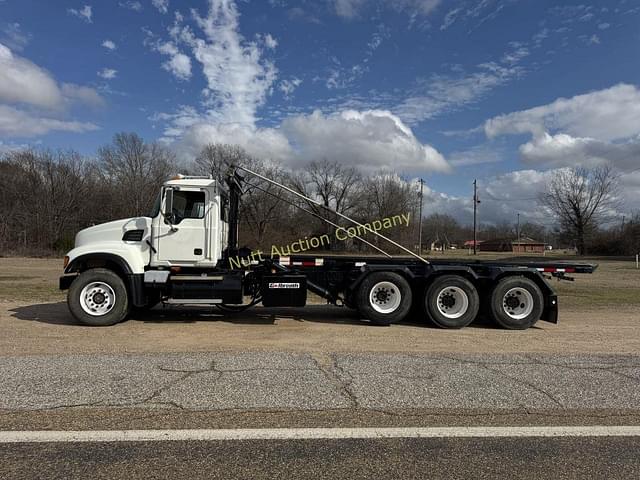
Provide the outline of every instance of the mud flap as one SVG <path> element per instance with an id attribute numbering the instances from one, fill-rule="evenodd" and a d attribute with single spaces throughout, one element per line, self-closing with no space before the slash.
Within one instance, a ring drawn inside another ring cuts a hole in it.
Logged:
<path id="1" fill-rule="evenodd" d="M 558 323 L 558 300 L 556 295 L 547 295 L 545 299 L 545 306 L 541 320 L 556 324 Z"/>

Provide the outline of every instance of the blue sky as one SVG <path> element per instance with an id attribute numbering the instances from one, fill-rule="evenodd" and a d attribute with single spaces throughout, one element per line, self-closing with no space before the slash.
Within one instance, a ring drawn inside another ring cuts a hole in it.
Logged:
<path id="1" fill-rule="evenodd" d="M 622 173 L 621 195 L 625 205 L 615 215 L 637 211 L 640 202 L 640 131 L 639 49 L 640 45 L 640 0 L 558 2 L 541 0 L 251 0 L 102 0 L 56 1 L 0 0 L 0 149 L 7 150 L 29 145 L 74 149 L 91 156 L 118 131 L 135 131 L 147 139 L 169 143 L 186 160 L 208 141 L 239 143 L 252 153 L 297 170 L 311 160 L 326 157 L 355 165 L 369 173 L 385 168 L 411 180 L 422 176 L 428 184 L 426 211 L 448 212 L 465 221 L 470 211 L 469 191 L 474 177 L 480 180 L 484 220 L 495 222 L 522 212 L 525 218 L 543 223 L 548 221 L 532 200 L 558 167 L 611 164 Z"/>

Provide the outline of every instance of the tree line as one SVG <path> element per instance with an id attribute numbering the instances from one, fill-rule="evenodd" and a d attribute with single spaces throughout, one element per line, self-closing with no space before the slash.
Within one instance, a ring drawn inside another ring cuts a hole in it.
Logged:
<path id="1" fill-rule="evenodd" d="M 244 165 L 316 201 L 306 202 L 258 178 L 247 176 L 241 207 L 240 246 L 270 250 L 272 245 L 283 245 L 308 237 L 327 235 L 335 240 L 335 225 L 348 225 L 333 210 L 363 223 L 403 213 L 411 215 L 410 225 L 384 232 L 387 236 L 411 249 L 417 250 L 420 196 L 417 188 L 393 172 L 382 170 L 368 175 L 334 160 L 314 161 L 303 169 L 291 171 L 276 163 L 253 158 L 237 145 L 208 144 L 190 164 L 180 163 L 171 149 L 159 143 L 145 141 L 135 133 L 117 133 L 110 144 L 100 147 L 95 158 L 88 159 L 73 151 L 29 150 L 6 152 L 0 158 L 0 254 L 52 255 L 71 249 L 76 232 L 83 228 L 116 219 L 149 214 L 160 185 L 178 171 L 189 174 L 210 176 L 223 181 L 229 163 Z M 560 222 L 554 230 L 532 223 L 522 223 L 518 234 L 562 246 L 577 246 L 583 254 L 589 246 L 592 253 L 631 254 L 640 249 L 640 219 L 637 215 L 620 228 L 601 229 L 600 220 L 604 208 L 610 208 L 616 179 L 610 171 L 581 171 L 574 168 L 574 177 L 560 178 L 541 196 L 540 203 L 551 210 L 558 209 Z M 462 245 L 474 236 L 471 228 L 444 214 L 433 214 L 423 218 L 422 237 L 424 250 Z M 515 224 L 503 223 L 498 225 L 480 224 L 478 237 L 485 240 L 516 237 Z M 367 245 L 354 239 L 347 241 L 334 241 L 327 247 L 331 250 L 372 251 Z M 366 240 L 384 249 L 388 246 L 370 234 Z M 563 217 L 561 208 L 568 206 L 570 215 Z"/>

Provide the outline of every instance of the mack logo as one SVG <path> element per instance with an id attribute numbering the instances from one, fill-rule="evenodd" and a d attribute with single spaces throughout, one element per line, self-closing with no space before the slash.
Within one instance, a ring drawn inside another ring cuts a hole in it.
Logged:
<path id="1" fill-rule="evenodd" d="M 269 289 L 299 289 L 300 287 L 300 283 L 269 283 L 269 286 L 268 284 Z"/>

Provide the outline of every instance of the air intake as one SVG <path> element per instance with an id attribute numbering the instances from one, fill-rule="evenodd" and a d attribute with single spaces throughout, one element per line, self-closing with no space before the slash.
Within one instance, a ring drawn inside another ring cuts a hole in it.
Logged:
<path id="1" fill-rule="evenodd" d="M 139 242 L 143 239 L 144 230 L 139 229 L 141 230 L 130 230 L 125 232 L 122 239 L 124 241 L 132 241 Z"/>

